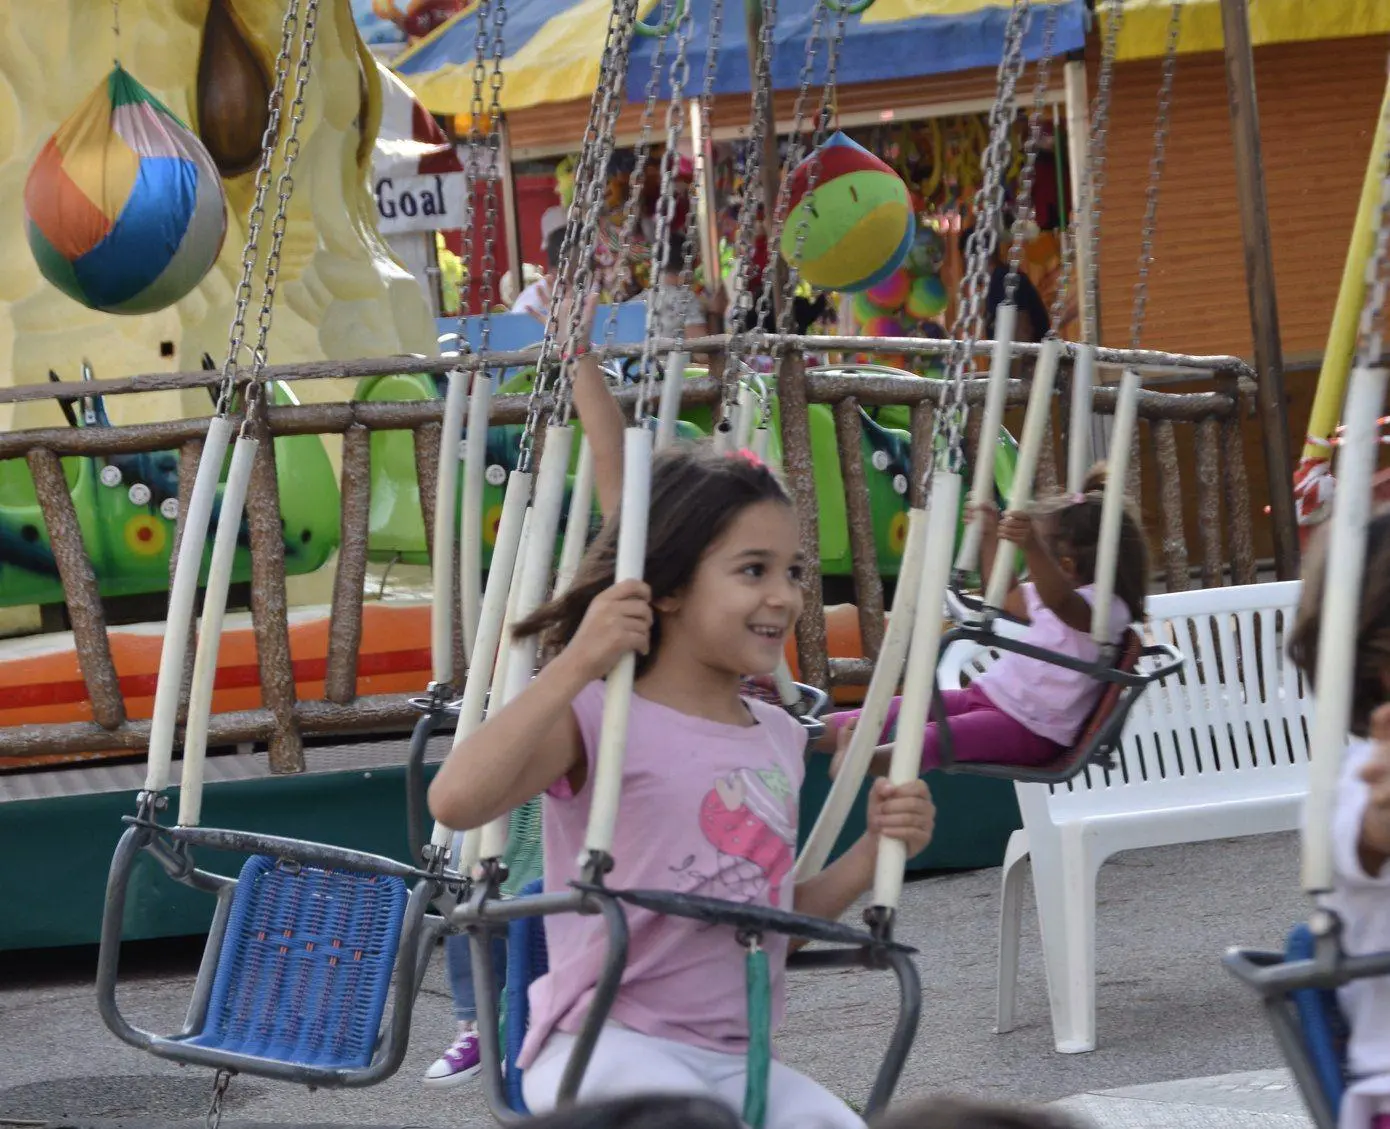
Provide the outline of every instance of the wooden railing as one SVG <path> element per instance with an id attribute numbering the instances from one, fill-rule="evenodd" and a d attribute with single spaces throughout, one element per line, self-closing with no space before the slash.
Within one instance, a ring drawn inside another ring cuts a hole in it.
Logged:
<path id="1" fill-rule="evenodd" d="M 443 400 L 393 403 L 356 402 L 265 407 L 269 435 L 342 435 L 341 541 L 333 592 L 323 699 L 298 700 L 290 650 L 283 541 L 272 443 L 261 443 L 247 500 L 251 547 L 251 609 L 261 685 L 261 708 L 215 714 L 208 729 L 211 746 L 265 742 L 273 773 L 302 772 L 304 736 L 407 729 L 419 714 L 404 694 L 358 696 L 357 660 L 362 631 L 371 486 L 370 437 L 373 431 L 406 430 L 413 432 L 426 540 L 432 540 Z M 143 749 L 149 738 L 149 721 L 129 719 L 116 671 L 94 570 L 82 539 L 59 458 L 179 450 L 179 515 L 173 560 L 209 420 L 191 419 L 96 429 L 45 428 L 0 434 L 0 459 L 26 458 L 67 600 L 77 656 L 92 707 L 93 721 L 0 728 L 0 752 L 17 756 Z M 945 385 L 908 376 L 807 373 L 793 338 L 778 379 L 786 478 L 799 514 L 811 572 L 808 591 L 820 592 L 817 510 L 810 449 L 809 404 L 831 405 L 844 484 L 863 659 L 829 659 L 823 602 L 809 598 L 797 632 L 802 679 L 820 686 L 866 684 L 882 640 L 885 596 L 875 549 L 866 475 L 860 452 L 860 406 L 903 405 L 911 407 L 911 460 L 916 472 L 930 455 L 933 420 Z M 1170 589 L 1191 584 L 1185 519 L 1197 517 L 1199 576 L 1203 587 L 1220 584 L 1228 568 L 1238 584 L 1256 579 L 1242 442 L 1241 384 L 1250 371 L 1231 358 L 1210 358 L 1198 366 L 1213 374 L 1213 391 L 1197 393 L 1142 392 L 1139 415 L 1146 422 L 1154 457 L 1161 555 Z M 214 384 L 218 375 L 198 372 L 0 389 L 0 402 L 183 389 Z M 443 373 L 457 366 L 451 358 L 392 357 L 386 359 L 271 367 L 266 379 L 295 380 L 405 373 Z M 500 396 L 493 400 L 491 424 L 522 423 L 528 406 L 524 396 Z M 1178 428 L 1191 429 L 1196 495 L 1182 487 Z M 714 404 L 720 396 L 719 382 L 709 377 L 686 381 L 685 404 Z M 1103 387 L 1095 392 L 1095 413 L 1113 414 L 1115 390 Z M 1055 479 L 1055 452 L 1049 443 L 1040 473 L 1043 484 Z M 1025 381 L 1013 380 L 1007 404 L 1021 407 L 1028 395 Z M 489 365 L 523 365 L 531 353 L 489 357 Z M 721 338 L 690 343 L 697 350 L 718 352 L 726 342 Z M 967 402 L 982 401 L 984 381 L 967 384 Z M 908 501 L 920 505 L 921 475 L 913 473 Z M 636 389 L 627 389 L 617 397 L 630 413 Z M 184 684 L 185 706 L 194 650 L 191 646 Z M 1196 515 L 1184 513 L 1189 497 L 1195 497 Z"/>

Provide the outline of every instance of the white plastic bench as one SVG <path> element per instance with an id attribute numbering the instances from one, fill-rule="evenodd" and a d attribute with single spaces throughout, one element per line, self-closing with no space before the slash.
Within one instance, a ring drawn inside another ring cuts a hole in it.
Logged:
<path id="1" fill-rule="evenodd" d="M 1056 1049 L 1067 1054 L 1095 1049 L 1095 915 L 1097 870 L 1110 855 L 1125 850 L 1291 830 L 1298 826 L 1307 789 L 1307 723 L 1311 704 L 1285 651 L 1301 584 L 1292 581 L 1151 596 L 1144 632 L 1151 640 L 1174 643 L 1187 657 L 1182 674 L 1149 688 L 1129 716 L 1115 770 L 1093 767 L 1066 785 L 1015 784 L 1024 826 L 1010 838 L 1003 867 L 996 1031 L 1006 1032 L 1014 1027 L 1024 860 L 1031 855 Z M 943 687 L 959 687 L 992 662 L 995 654 L 972 644 L 956 644 L 943 657 L 939 674 Z"/>

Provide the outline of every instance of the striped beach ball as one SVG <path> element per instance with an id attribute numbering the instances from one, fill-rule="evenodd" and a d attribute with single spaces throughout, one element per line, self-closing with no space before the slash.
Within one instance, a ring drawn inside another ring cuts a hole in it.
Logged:
<path id="1" fill-rule="evenodd" d="M 24 199 L 28 244 L 46 280 L 87 307 L 112 313 L 139 314 L 160 310 L 183 298 L 203 279 L 219 254 L 226 231 L 226 202 L 220 175 L 202 142 L 145 88 L 118 65 L 46 142 L 26 180 Z"/>

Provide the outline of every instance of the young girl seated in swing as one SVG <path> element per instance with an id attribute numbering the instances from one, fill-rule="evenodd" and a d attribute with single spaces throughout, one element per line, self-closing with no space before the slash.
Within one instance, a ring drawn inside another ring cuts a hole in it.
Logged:
<path id="1" fill-rule="evenodd" d="M 1089 492 L 1039 501 L 1025 512 L 1008 512 L 1001 519 L 992 501 L 973 505 L 970 512 L 982 521 L 981 574 L 989 577 L 1000 539 L 1017 545 L 1028 569 L 1029 581 L 1011 588 L 1002 610 L 1029 624 L 1024 642 L 1087 662 L 1099 660 L 1101 650 L 1091 637 L 1096 561 L 1100 530 L 1104 471 L 1097 468 L 1086 479 Z M 941 691 L 955 760 L 1038 766 L 1054 760 L 1071 748 L 1102 695 L 1105 684 L 1083 673 L 1006 650 L 995 664 L 965 689 Z M 1112 640 L 1121 641 L 1128 626 L 1143 614 L 1149 571 L 1146 541 L 1137 512 L 1127 504 L 1122 526 L 1109 629 Z M 832 774 L 838 771 L 860 710 L 832 714 L 816 751 L 836 753 Z M 927 723 L 921 770 L 929 771 L 940 764 L 938 725 Z M 870 771 L 880 775 L 886 772 L 892 746 L 884 743 L 876 753 Z M 894 699 L 880 742 L 888 742 L 896 720 L 900 699 Z"/>
<path id="2" fill-rule="evenodd" d="M 429 791 L 431 813 L 451 827 L 476 827 L 544 792 L 545 889 L 562 891 L 576 876 L 584 842 L 604 699 L 603 679 L 626 652 L 639 655 L 609 885 L 668 889 L 835 919 L 872 884 L 879 836 L 898 838 L 912 856 L 929 841 L 934 813 L 923 781 L 896 788 L 879 781 L 869 807 L 868 834 L 820 876 L 793 882 L 798 797 L 804 771 L 804 729 L 783 710 L 739 696 L 742 676 L 773 672 L 802 604 L 800 543 L 794 511 L 770 469 L 744 453 L 723 457 L 704 447 L 682 447 L 655 458 L 644 582 L 614 583 L 617 522 L 611 522 L 592 546 L 566 595 L 516 626 L 518 637 L 541 635 L 565 646 L 526 689 L 451 753 Z M 742 947 L 733 928 L 629 908 L 630 950 L 620 990 L 586 1073 L 581 1099 L 659 1092 L 713 1095 L 737 1110 L 743 1105 L 749 1032 Z M 569 914 L 545 921 L 552 968 L 531 989 L 532 1023 L 521 1058 L 526 1104 L 537 1113 L 551 1108 L 603 962 L 607 935 L 600 919 Z M 778 1061 L 771 1064 L 766 1129 L 858 1127 L 863 1123 L 838 1097 Z M 773 1029 L 784 1011 L 786 938 L 770 933 L 763 942 L 771 964 Z"/>
<path id="3" fill-rule="evenodd" d="M 1335 872 L 1334 890 L 1325 903 L 1342 919 L 1342 943 L 1348 955 L 1367 955 L 1390 951 L 1390 510 L 1375 515 L 1367 529 L 1365 566 L 1352 678 L 1351 740 L 1344 755 L 1332 828 Z M 1346 1054 L 1350 1083 L 1340 1108 L 1340 1129 L 1390 1129 L 1390 976 L 1352 981 L 1338 990 L 1338 1000 L 1352 1030 Z M 1301 603 L 1289 644 L 1290 657 L 1314 691 L 1326 569 L 1326 537 L 1318 541 L 1306 567 Z"/>

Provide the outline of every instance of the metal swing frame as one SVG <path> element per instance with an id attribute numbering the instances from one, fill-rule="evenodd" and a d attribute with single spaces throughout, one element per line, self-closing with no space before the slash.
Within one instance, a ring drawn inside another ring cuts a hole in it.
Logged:
<path id="1" fill-rule="evenodd" d="M 1226 969 L 1257 993 L 1281 1051 L 1294 1076 L 1307 1110 L 1318 1129 L 1337 1129 L 1338 1111 L 1321 1078 L 1295 998 L 1296 994 L 1312 990 L 1334 990 L 1361 978 L 1390 976 L 1390 952 L 1349 957 L 1342 948 L 1340 920 L 1328 910 L 1318 910 L 1308 922 L 1313 941 L 1312 958 L 1290 960 L 1285 953 L 1233 947 L 1221 960 Z"/>

